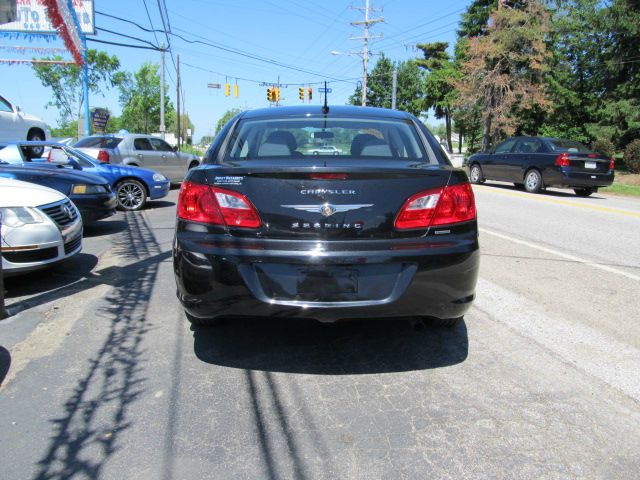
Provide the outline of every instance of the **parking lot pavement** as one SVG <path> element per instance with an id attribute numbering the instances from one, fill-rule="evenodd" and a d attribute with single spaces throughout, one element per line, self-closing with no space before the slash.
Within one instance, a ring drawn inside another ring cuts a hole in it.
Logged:
<path id="1" fill-rule="evenodd" d="M 207 328 L 189 326 L 177 301 L 170 257 L 174 207 L 169 204 L 117 217 L 126 226 L 88 243 L 86 253 L 97 258 L 95 266 L 72 283 L 73 291 L 48 290 L 45 297 L 0 325 L 0 339 L 36 311 L 40 322 L 8 349 L 10 366 L 0 393 L 1 461 L 5 478 L 67 479 L 72 478 L 180 479 L 185 478 L 448 478 L 452 479 L 633 478 L 640 469 L 640 404 L 638 394 L 638 326 L 631 321 L 639 310 L 633 280 L 580 262 L 563 261 L 549 253 L 485 233 L 481 239 L 483 258 L 476 302 L 463 323 L 454 329 L 412 328 L 407 322 L 372 320 L 325 325 L 289 319 L 241 319 Z M 33 294 L 14 297 L 16 302 L 33 301 Z"/>

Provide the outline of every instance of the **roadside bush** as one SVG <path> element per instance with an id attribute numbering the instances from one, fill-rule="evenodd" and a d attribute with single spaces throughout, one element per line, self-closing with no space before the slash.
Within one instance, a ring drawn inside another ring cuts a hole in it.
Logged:
<path id="1" fill-rule="evenodd" d="M 614 143 L 607 139 L 599 139 L 593 142 L 593 148 L 594 151 L 599 154 L 610 158 L 614 156 L 615 152 L 615 148 Z"/>
<path id="2" fill-rule="evenodd" d="M 624 162 L 630 172 L 635 173 L 640 173 L 640 139 L 637 139 L 628 144 L 624 152 Z"/>

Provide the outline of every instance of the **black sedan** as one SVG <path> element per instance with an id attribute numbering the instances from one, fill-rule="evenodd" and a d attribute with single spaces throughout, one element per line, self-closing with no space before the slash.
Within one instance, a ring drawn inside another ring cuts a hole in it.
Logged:
<path id="1" fill-rule="evenodd" d="M 28 166 L 12 165 L 0 160 L 0 177 L 16 179 L 49 187 L 62 193 L 70 198 L 81 213 L 83 225 L 114 215 L 116 206 L 116 198 L 108 182 L 100 176 L 61 168 L 55 169 L 45 166 L 39 166 L 35 164 Z"/>
<path id="2" fill-rule="evenodd" d="M 474 196 L 466 173 L 452 167 L 435 138 L 415 117 L 400 111 L 357 107 L 323 107 L 311 106 L 246 111 L 228 122 L 208 149 L 203 166 L 188 172 L 179 195 L 173 258 L 179 297 L 191 322 L 203 325 L 218 317 L 275 316 L 310 318 L 326 322 L 352 318 L 400 317 L 423 317 L 445 325 L 456 325 L 474 300 L 479 263 L 478 231 Z M 317 145 L 334 145 L 341 153 L 303 154 Z"/>
<path id="3" fill-rule="evenodd" d="M 572 187 L 578 196 L 589 196 L 599 188 L 611 185 L 614 179 L 614 160 L 593 152 L 579 142 L 563 139 L 540 137 L 514 137 L 504 141 L 490 151 L 472 155 L 468 161 L 471 182 L 478 184 L 486 180 L 494 180 L 512 182 L 518 187 L 532 193 L 537 193 L 548 187 Z"/>

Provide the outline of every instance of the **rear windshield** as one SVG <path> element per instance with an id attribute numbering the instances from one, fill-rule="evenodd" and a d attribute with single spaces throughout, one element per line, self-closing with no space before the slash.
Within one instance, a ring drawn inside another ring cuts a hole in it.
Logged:
<path id="1" fill-rule="evenodd" d="M 82 148 L 116 148 L 118 144 L 123 140 L 119 137 L 85 137 L 77 142 L 73 147 Z"/>
<path id="2" fill-rule="evenodd" d="M 583 153 L 594 153 L 584 145 L 579 142 L 571 140 L 557 139 L 553 139 L 548 141 L 551 148 L 553 152 Z"/>
<path id="3" fill-rule="evenodd" d="M 291 117 L 275 119 L 251 119 L 241 120 L 233 131 L 225 156 L 225 160 L 243 160 L 273 158 L 289 158 L 294 159 L 307 158 L 311 161 L 320 157 L 341 158 L 398 159 L 428 162 L 429 158 L 412 122 L 393 119 L 333 118 L 329 119 L 319 117 Z"/>

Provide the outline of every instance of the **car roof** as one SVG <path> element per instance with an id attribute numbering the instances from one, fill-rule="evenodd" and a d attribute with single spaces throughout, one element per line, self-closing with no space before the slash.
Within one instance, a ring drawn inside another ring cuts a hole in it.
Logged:
<path id="1" fill-rule="evenodd" d="M 377 118 L 404 119 L 413 118 L 410 114 L 402 111 L 383 108 L 339 105 L 337 106 L 329 106 L 328 117 L 335 116 L 341 117 L 345 116 L 361 118 Z M 303 116 L 307 114 L 314 115 L 323 115 L 323 107 L 320 105 L 305 105 L 303 106 L 292 106 L 273 108 L 265 108 L 252 110 L 248 110 L 240 114 L 242 119 L 274 118 L 278 118 L 290 116 Z"/>

